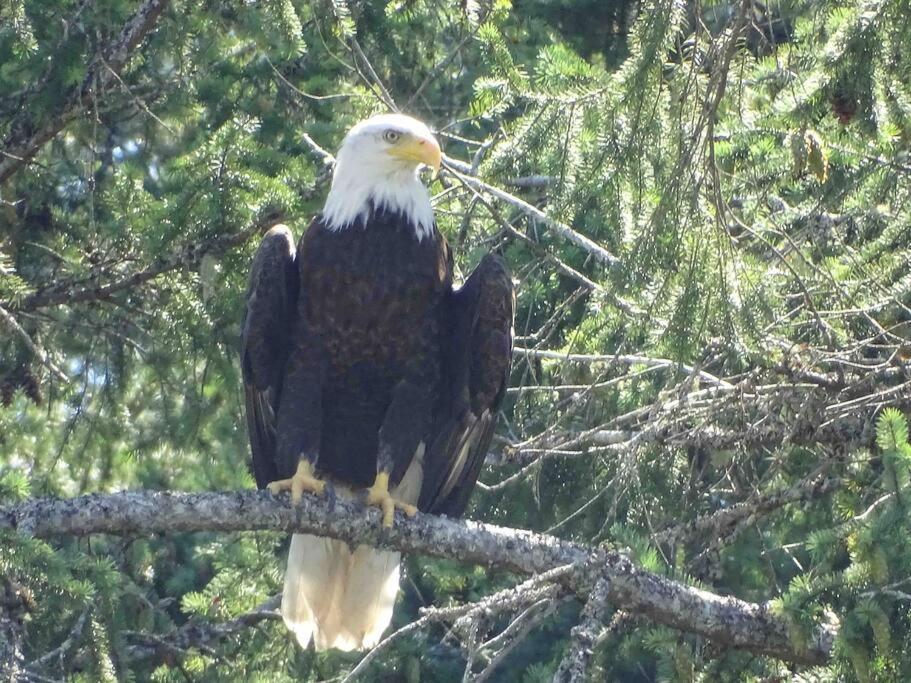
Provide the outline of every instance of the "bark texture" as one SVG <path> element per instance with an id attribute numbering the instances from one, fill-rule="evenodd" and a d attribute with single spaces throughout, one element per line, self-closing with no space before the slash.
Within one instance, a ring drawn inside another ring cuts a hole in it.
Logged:
<path id="1" fill-rule="evenodd" d="M 581 683 L 586 680 L 591 660 L 598 637 L 605 627 L 604 617 L 609 610 L 609 598 L 610 586 L 607 578 L 602 578 L 595 585 L 581 613 L 579 622 L 571 631 L 570 645 L 553 678 L 553 683 Z"/>
<path id="2" fill-rule="evenodd" d="M 802 649 L 790 641 L 787 624 L 773 616 L 767 606 L 715 594 L 679 583 L 636 567 L 626 555 L 600 547 L 587 547 L 542 534 L 421 514 L 412 519 L 398 517 L 393 529 L 382 529 L 378 510 L 364 510 L 357 502 L 337 501 L 333 503 L 306 495 L 299 506 L 292 506 L 285 497 L 274 497 L 267 492 L 243 491 L 222 493 L 133 492 L 91 495 L 65 500 L 39 499 L 0 509 L 0 531 L 9 530 L 41 537 L 103 533 L 127 536 L 202 531 L 266 530 L 318 534 L 346 541 L 448 558 L 533 576 L 568 564 L 574 567 L 557 580 L 586 603 L 597 584 L 606 588 L 606 600 L 614 607 L 684 631 L 702 635 L 722 646 L 734 647 L 796 663 L 815 664 L 829 660 L 836 628 L 829 624 L 820 624 Z"/>

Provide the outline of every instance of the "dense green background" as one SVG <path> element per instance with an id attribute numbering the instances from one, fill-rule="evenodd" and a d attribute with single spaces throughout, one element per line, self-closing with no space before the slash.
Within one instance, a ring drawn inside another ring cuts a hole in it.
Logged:
<path id="1" fill-rule="evenodd" d="M 806 680 L 911 681 L 911 546 L 909 542 L 907 430 L 900 412 L 879 417 L 889 405 L 908 411 L 911 224 L 911 6 L 904 1 L 754 3 L 571 0 L 346 2 L 175 0 L 120 75 L 0 190 L 0 304 L 69 379 L 59 380 L 9 327 L 0 327 L 0 502 L 131 488 L 206 490 L 251 487 L 236 351 L 242 296 L 256 231 L 206 253 L 192 252 L 281 212 L 299 235 L 328 188 L 322 162 L 304 135 L 332 152 L 351 123 L 388 106 L 371 68 L 396 104 L 437 129 L 446 154 L 619 257 L 610 268 L 515 205 L 472 192 L 451 173 L 432 183 L 437 217 L 465 273 L 491 248 L 505 254 L 518 284 L 517 346 L 566 352 L 640 354 L 643 362 L 577 362 L 518 356 L 493 456 L 468 514 L 472 518 L 628 548 L 638 563 L 669 576 L 754 601 L 773 600 L 799 644 L 812 620 L 836 614 L 842 625 L 833 664 L 800 674 Z M 32 662 L 75 633 L 71 648 L 32 669 L 38 680 L 337 680 L 359 657 L 301 651 L 277 621 L 242 629 L 205 650 L 140 647 L 192 620 L 204 627 L 254 608 L 279 590 L 283 568 L 281 535 L 250 534 L 42 542 L 0 537 L 0 572 L 27 586 L 34 597 L 25 654 Z M 5 0 L 0 6 L 0 134 L 26 134 L 69 105 L 94 57 L 140 4 L 135 0 Z M 597 647 L 595 679 L 629 681 L 795 680 L 788 666 L 618 614 Z M 410 557 L 394 624 L 411 622 L 420 606 L 467 602 L 513 582 L 515 577 L 449 562 Z M 434 625 L 401 640 L 369 668 L 368 681 L 461 680 L 471 639 Z M 490 674 L 491 680 L 550 681 L 580 607 L 569 601 L 547 614 Z M 731 528 L 687 532 L 689 522 L 745 501 L 757 510 Z M 692 367 L 726 379 L 737 391 L 718 393 Z M 491 637 L 510 622 L 500 614 L 485 625 Z M 798 492 L 786 503 L 759 505 L 785 490 Z"/>

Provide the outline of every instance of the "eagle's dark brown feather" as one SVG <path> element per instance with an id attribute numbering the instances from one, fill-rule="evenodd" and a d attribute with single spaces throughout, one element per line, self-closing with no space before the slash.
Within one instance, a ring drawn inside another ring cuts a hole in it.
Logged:
<path id="1" fill-rule="evenodd" d="M 422 510 L 461 515 L 481 468 L 490 441 L 509 372 L 513 310 L 513 286 L 501 259 L 488 255 L 461 289 L 452 290 L 452 258 L 446 241 L 436 229 L 430 238 L 418 240 L 409 221 L 400 214 L 378 211 L 362 223 L 337 231 L 329 230 L 317 216 L 299 242 L 296 257 L 282 259 L 277 236 L 270 231 L 254 259 L 243 337 L 243 359 L 248 421 L 258 486 L 292 474 L 301 455 L 315 460 L 318 474 L 355 487 L 367 487 L 376 477 L 378 462 L 387 457 L 393 486 L 402 478 L 419 443 L 425 443 L 424 481 L 419 506 Z M 295 267 L 297 291 L 288 291 L 289 278 L 275 275 L 291 263 Z"/>
<path id="2" fill-rule="evenodd" d="M 451 283 L 447 246 L 438 232 L 431 239 L 417 240 L 410 222 L 398 214 L 379 212 L 372 215 L 366 225 L 358 225 L 332 232 L 317 218 L 300 242 L 298 257 L 304 304 L 298 310 L 297 356 L 321 354 L 323 378 L 322 433 L 317 460 L 317 469 L 354 486 L 369 486 L 376 476 L 379 442 L 384 436 L 393 460 L 390 479 L 394 485 L 401 479 L 419 442 L 424 438 L 433 414 L 430 404 L 441 368 L 438 356 L 439 328 L 436 312 Z M 280 409 L 279 430 L 300 414 L 292 402 Z"/>
<path id="3" fill-rule="evenodd" d="M 275 437 L 276 415 L 282 388 L 282 380 L 291 344 L 290 334 L 299 289 L 293 236 L 287 226 L 279 225 L 270 229 L 264 237 L 254 259 L 246 299 L 245 315 L 242 322 L 241 363 L 244 382 L 247 422 L 253 458 L 253 468 L 258 487 L 263 488 L 268 483 L 278 478 L 275 462 Z"/>
<path id="4" fill-rule="evenodd" d="M 481 469 L 492 438 L 498 411 L 503 401 L 511 363 L 514 294 L 512 282 L 502 258 L 489 254 L 481 262 L 462 287 L 450 293 L 445 303 L 446 332 L 441 344 L 445 381 L 441 393 L 445 403 L 439 413 L 425 461 L 424 480 L 419 505 L 422 510 L 455 516 L 462 514 Z"/>

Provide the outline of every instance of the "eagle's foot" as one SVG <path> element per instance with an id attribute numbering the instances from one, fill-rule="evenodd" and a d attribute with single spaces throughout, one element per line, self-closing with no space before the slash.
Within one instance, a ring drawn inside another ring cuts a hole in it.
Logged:
<path id="1" fill-rule="evenodd" d="M 366 505 L 380 508 L 383 513 L 382 526 L 392 528 L 395 509 L 400 509 L 409 517 L 413 517 L 418 511 L 416 506 L 394 499 L 389 490 L 389 474 L 381 471 L 377 475 L 374 483 L 367 491 Z"/>
<path id="2" fill-rule="evenodd" d="M 267 488 L 274 496 L 283 491 L 290 490 L 292 503 L 296 504 L 300 502 L 303 492 L 311 492 L 321 496 L 326 490 L 326 483 L 315 476 L 310 462 L 306 460 L 301 460 L 294 475 L 289 479 L 279 480 L 269 483 Z"/>

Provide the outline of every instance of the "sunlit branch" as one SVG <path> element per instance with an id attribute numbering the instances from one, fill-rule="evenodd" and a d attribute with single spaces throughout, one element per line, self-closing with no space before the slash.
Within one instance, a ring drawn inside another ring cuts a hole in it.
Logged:
<path id="1" fill-rule="evenodd" d="M 444 162 L 450 173 L 462 182 L 503 202 L 524 213 L 531 218 L 538 221 L 552 232 L 583 249 L 605 266 L 612 267 L 619 265 L 620 260 L 601 245 L 563 223 L 549 216 L 538 208 L 503 190 L 468 174 L 472 168 L 460 161 L 444 155 Z"/>
<path id="2" fill-rule="evenodd" d="M 831 625 L 821 625 L 807 638 L 807 649 L 796 649 L 785 623 L 771 614 L 767 606 L 713 594 L 638 568 L 624 554 L 599 547 L 589 547 L 542 534 L 420 514 L 412 519 L 399 519 L 391 530 L 381 527 L 377 510 L 366 511 L 357 503 L 338 500 L 334 504 L 308 496 L 296 507 L 265 492 L 242 491 L 223 493 L 130 492 L 106 495 L 97 494 L 68 500 L 38 499 L 0 509 L 0 528 L 41 537 L 103 533 L 129 536 L 179 532 L 261 530 L 310 533 L 344 540 L 352 544 L 364 544 L 482 564 L 522 574 L 536 574 L 569 564 L 574 569 L 559 581 L 582 600 L 587 600 L 594 586 L 603 579 L 609 585 L 607 599 L 613 607 L 633 612 L 658 623 L 701 635 L 723 645 L 801 663 L 824 663 L 830 656 L 834 634 Z"/>

